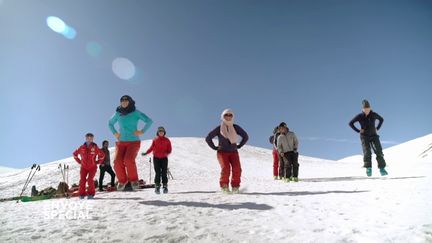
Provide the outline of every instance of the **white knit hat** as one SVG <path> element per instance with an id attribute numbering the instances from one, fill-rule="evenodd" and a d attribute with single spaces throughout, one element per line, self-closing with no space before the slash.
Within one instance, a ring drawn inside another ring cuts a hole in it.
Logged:
<path id="1" fill-rule="evenodd" d="M 234 113 L 232 109 L 228 108 L 229 109 L 226 109 L 222 112 L 221 117 L 222 120 L 224 120 L 225 113 L 226 114 L 232 114 L 234 118 Z"/>

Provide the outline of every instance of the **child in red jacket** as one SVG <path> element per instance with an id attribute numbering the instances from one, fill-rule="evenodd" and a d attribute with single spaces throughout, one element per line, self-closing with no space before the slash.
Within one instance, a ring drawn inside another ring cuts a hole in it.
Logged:
<path id="1" fill-rule="evenodd" d="M 168 193 L 168 178 L 167 174 L 168 166 L 168 155 L 172 152 L 172 148 L 170 140 L 166 136 L 166 131 L 163 127 L 159 127 L 157 131 L 157 137 L 153 139 L 151 147 L 144 153 L 142 155 L 146 155 L 152 152 L 154 157 L 153 159 L 154 163 L 154 167 L 156 175 L 155 178 L 155 183 L 156 187 L 155 192 L 156 194 L 160 194 L 160 186 L 161 178 L 162 176 L 163 193 Z"/>
<path id="2" fill-rule="evenodd" d="M 93 199 L 95 194 L 95 190 L 94 177 L 96 173 L 97 169 L 97 165 L 102 163 L 104 159 L 105 155 L 103 151 L 93 142 L 94 135 L 88 132 L 85 137 L 86 137 L 86 142 L 76 150 L 73 154 L 75 160 L 81 165 L 80 174 L 79 191 L 80 199 L 84 199 L 85 195 L 87 195 L 89 199 Z M 88 188 L 86 193 L 86 184 L 88 184 Z"/>

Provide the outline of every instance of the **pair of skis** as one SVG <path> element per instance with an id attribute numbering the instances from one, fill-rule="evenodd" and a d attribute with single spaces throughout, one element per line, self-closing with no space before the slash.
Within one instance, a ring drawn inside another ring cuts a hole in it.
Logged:
<path id="1" fill-rule="evenodd" d="M 69 165 L 63 164 L 60 163 L 58 167 L 60 169 L 63 181 L 62 179 L 62 183 L 63 182 L 67 184 L 69 184 Z"/>
<path id="2" fill-rule="evenodd" d="M 24 192 L 27 188 L 36 173 L 36 172 L 40 171 L 40 165 L 34 164 L 33 164 L 26 180 L 24 185 L 23 186 L 22 190 L 18 198 L 17 203 L 19 202 L 19 199 L 21 199 Z"/>
<path id="3" fill-rule="evenodd" d="M 62 178 L 63 185 L 68 185 L 64 187 L 65 191 L 64 193 L 66 197 L 69 197 L 68 192 L 67 193 L 68 188 L 67 188 L 69 184 L 69 165 L 59 163 L 58 167 L 60 170 Z"/>

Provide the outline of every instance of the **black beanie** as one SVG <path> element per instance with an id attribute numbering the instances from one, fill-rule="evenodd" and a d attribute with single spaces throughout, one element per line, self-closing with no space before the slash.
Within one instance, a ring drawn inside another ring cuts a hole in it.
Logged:
<path id="1" fill-rule="evenodd" d="M 370 104 L 368 100 L 364 99 L 362 102 L 362 107 L 365 108 L 370 108 Z"/>
<path id="2" fill-rule="evenodd" d="M 159 131 L 163 131 L 164 133 L 164 135 L 166 135 L 166 131 L 164 127 L 160 126 L 161 127 L 158 127 L 156 136 L 157 134 L 158 136 Z"/>

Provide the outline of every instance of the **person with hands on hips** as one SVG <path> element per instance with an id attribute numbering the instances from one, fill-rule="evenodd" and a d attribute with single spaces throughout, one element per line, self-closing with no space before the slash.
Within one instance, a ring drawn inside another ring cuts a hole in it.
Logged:
<path id="1" fill-rule="evenodd" d="M 349 126 L 356 132 L 360 134 L 360 138 L 362 146 L 363 154 L 364 166 L 366 169 L 366 173 L 368 177 L 372 176 L 372 154 L 371 149 L 373 149 L 376 155 L 376 159 L 378 163 L 378 167 L 380 171 L 381 176 L 384 176 L 388 174 L 385 169 L 386 163 L 382 149 L 380 138 L 377 132 L 381 127 L 384 121 L 383 117 L 382 117 L 377 113 L 372 110 L 370 104 L 368 100 L 362 100 L 362 112 L 354 117 L 349 123 Z M 358 122 L 361 125 L 359 130 L 354 124 Z M 378 119 L 378 125 L 375 124 Z"/>
<path id="2" fill-rule="evenodd" d="M 133 190 L 135 190 L 139 188 L 138 176 L 136 164 L 135 160 L 140 148 L 140 140 L 139 136 L 143 135 L 151 126 L 153 122 L 147 115 L 136 109 L 134 100 L 128 95 L 123 95 L 120 100 L 120 106 L 118 106 L 115 113 L 109 121 L 109 128 L 118 141 L 116 143 L 116 156 L 114 162 L 114 169 L 118 179 L 118 183 L 117 190 L 122 191 L 128 182 L 130 182 Z M 138 129 L 138 121 L 142 121 L 146 124 L 142 129 Z M 118 122 L 119 127 L 119 131 L 116 130 L 115 126 Z"/>
<path id="3" fill-rule="evenodd" d="M 242 172 L 238 149 L 241 149 L 247 142 L 249 138 L 248 134 L 238 125 L 234 123 L 234 112 L 230 109 L 225 109 L 221 115 L 221 125 L 217 127 L 208 134 L 206 138 L 206 141 L 209 147 L 217 151 L 217 156 L 221 169 L 220 181 L 219 182 L 222 192 L 226 193 L 230 193 L 229 185 L 230 183 L 230 174 L 232 173 L 231 181 L 232 193 L 239 193 Z M 214 137 L 218 137 L 218 147 L 213 142 Z M 240 136 L 242 139 L 238 144 L 238 137 Z"/>

